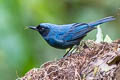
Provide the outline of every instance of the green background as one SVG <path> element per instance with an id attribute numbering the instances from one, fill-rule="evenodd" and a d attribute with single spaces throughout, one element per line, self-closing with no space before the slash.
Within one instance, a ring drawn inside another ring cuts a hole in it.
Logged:
<path id="1" fill-rule="evenodd" d="M 77 22 L 88 22 L 95 21 L 99 19 L 119 13 L 118 9 L 120 8 L 120 0 L 0 0 L 0 80 L 14 80 L 19 77 L 23 76 L 26 72 L 35 67 L 38 67 L 45 62 L 53 60 L 60 58 L 64 55 L 65 51 L 66 50 L 60 50 L 49 46 L 43 39 L 39 34 L 38 32 L 29 29 L 25 29 L 24 30 L 25 26 L 33 25 L 37 25 L 41 23 L 46 22 L 57 24 L 65 24 Z M 103 25 L 101 25 L 104 35 L 108 34 L 111 38 L 112 40 L 119 39 L 120 37 L 120 18 L 118 15 L 118 19 L 115 21 L 107 23 Z M 95 40 L 96 34 L 96 30 L 92 31 L 92 33 L 91 31 L 85 39 L 90 39 Z"/>

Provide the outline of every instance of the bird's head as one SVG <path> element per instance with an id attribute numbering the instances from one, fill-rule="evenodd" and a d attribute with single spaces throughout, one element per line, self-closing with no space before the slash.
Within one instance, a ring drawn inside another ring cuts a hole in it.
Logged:
<path id="1" fill-rule="evenodd" d="M 31 26 L 29 26 L 30 29 L 38 31 L 42 36 L 47 36 L 50 30 L 50 26 L 52 26 L 48 23 L 43 23 L 39 24 L 37 27 Z"/>

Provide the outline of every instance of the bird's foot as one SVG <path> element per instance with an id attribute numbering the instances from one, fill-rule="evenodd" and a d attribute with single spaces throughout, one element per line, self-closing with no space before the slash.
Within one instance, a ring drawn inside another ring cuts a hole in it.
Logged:
<path id="1" fill-rule="evenodd" d="M 65 57 L 69 56 L 74 53 L 79 51 L 79 46 L 77 45 L 73 47 L 68 50 L 63 57 Z"/>

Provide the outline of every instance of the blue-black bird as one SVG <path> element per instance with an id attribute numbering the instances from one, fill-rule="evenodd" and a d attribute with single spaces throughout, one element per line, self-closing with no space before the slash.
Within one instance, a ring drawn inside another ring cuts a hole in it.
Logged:
<path id="1" fill-rule="evenodd" d="M 116 19 L 112 16 L 110 16 L 99 20 L 95 22 L 85 23 L 75 23 L 62 25 L 58 25 L 49 23 L 42 23 L 37 26 L 38 27 L 30 26 L 29 27 L 29 28 L 34 30 L 38 31 L 41 35 L 46 41 L 47 43 L 53 47 L 61 49 L 71 48 L 75 45 L 79 45 L 80 41 L 87 35 L 87 33 L 94 29 L 96 29 L 96 26 L 106 22 L 108 22 Z"/>

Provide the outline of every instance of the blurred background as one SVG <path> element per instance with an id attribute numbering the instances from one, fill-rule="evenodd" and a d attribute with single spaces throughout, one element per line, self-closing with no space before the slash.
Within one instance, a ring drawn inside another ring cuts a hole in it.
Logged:
<path id="1" fill-rule="evenodd" d="M 50 61 L 61 58 L 64 54 L 66 50 L 61 50 L 50 47 L 43 39 L 39 34 L 38 32 L 32 30 L 26 29 L 25 30 L 25 26 L 33 25 L 37 25 L 41 23 L 46 22 L 57 24 L 65 24 L 77 22 L 88 22 L 95 21 L 102 18 L 113 15 L 117 14 L 118 10 L 120 7 L 120 0 L 0 0 L 0 80 L 14 80 L 19 77 L 23 76 L 26 72 L 35 67 L 37 68 L 38 67 L 45 62 Z M 103 25 L 101 25 L 104 35 L 108 34 L 111 38 L 112 40 L 119 39 L 120 37 L 120 18 L 119 16 L 117 20 L 112 22 L 106 23 Z M 96 30 L 95 30 L 91 32 L 90 32 L 86 38 L 85 37 L 86 41 L 88 39 L 95 40 L 96 34 Z"/>

